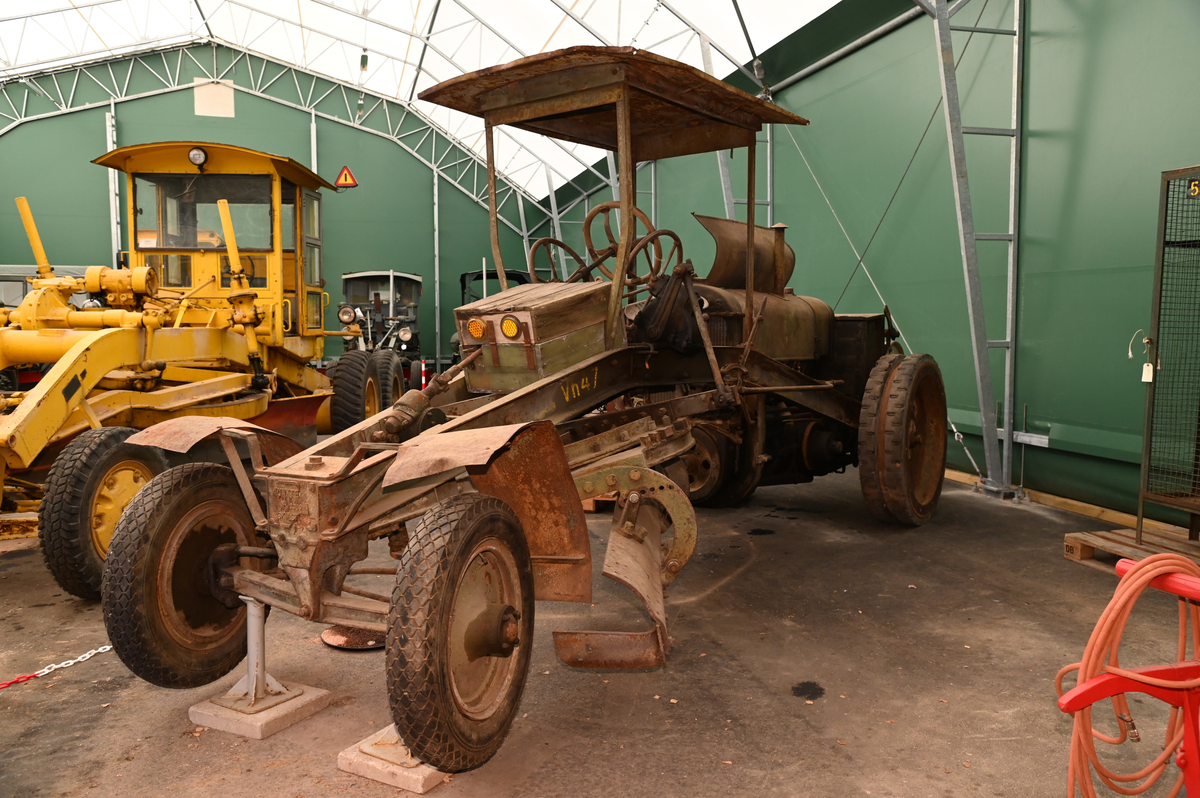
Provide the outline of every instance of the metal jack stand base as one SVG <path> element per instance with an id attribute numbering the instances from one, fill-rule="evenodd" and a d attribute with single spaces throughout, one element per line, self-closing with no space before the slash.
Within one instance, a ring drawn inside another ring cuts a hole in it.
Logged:
<path id="1" fill-rule="evenodd" d="M 444 781 L 447 775 L 415 759 L 404 744 L 394 724 L 343 751 L 338 755 L 338 769 L 422 795 Z"/>
<path id="2" fill-rule="evenodd" d="M 247 604 L 247 673 L 225 694 L 199 703 L 189 708 L 189 719 L 195 724 L 229 732 L 253 739 L 263 739 L 308 717 L 326 707 L 330 701 L 329 691 L 297 684 L 284 685 L 265 671 L 265 607 L 255 599 L 242 596 L 241 600 Z"/>
<path id="3" fill-rule="evenodd" d="M 985 478 L 976 483 L 976 490 L 993 497 L 1001 499 L 1017 501 L 1023 496 L 1023 489 L 1013 486 L 1003 486 Z"/>

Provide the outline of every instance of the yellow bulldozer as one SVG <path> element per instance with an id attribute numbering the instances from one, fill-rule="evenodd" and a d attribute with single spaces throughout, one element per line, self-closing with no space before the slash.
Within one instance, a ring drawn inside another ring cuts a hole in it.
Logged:
<path id="1" fill-rule="evenodd" d="M 315 443 L 317 433 L 340 431 L 379 411 L 379 380 L 375 364 L 366 352 L 347 352 L 330 378 L 309 364 L 323 357 L 325 336 L 347 334 L 323 330 L 323 313 L 329 299 L 322 274 L 321 190 L 335 187 L 296 161 L 244 148 L 213 143 L 171 142 L 122 147 L 92 162 L 127 174 L 128 246 L 119 268 L 89 266 L 82 277 L 56 275 L 45 253 L 29 205 L 23 197 L 16 200 L 38 266 L 29 291 L 16 308 L 0 308 L 0 369 L 45 364 L 39 381 L 28 391 L 0 391 L 0 476 L 3 482 L 0 536 L 31 534 L 34 519 L 47 567 L 64 590 L 82 598 L 98 598 L 104 558 L 120 513 L 142 486 L 174 463 L 157 451 L 124 443 L 136 431 L 177 416 L 233 416 L 282 432 L 304 444 Z M 215 460 L 239 455 L 235 452 L 213 452 Z"/>

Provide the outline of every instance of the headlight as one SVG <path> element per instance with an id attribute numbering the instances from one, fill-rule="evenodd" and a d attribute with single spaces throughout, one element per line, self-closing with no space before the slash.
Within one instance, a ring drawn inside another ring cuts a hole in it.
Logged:
<path id="1" fill-rule="evenodd" d="M 521 333 L 520 324 L 516 318 L 510 315 L 503 318 L 501 322 L 501 331 L 506 338 L 514 339 Z"/>
<path id="2" fill-rule="evenodd" d="M 472 317 L 467 324 L 467 332 L 473 339 L 481 341 L 486 339 L 487 333 L 487 329 L 486 325 L 482 319 L 477 317 Z"/>
<path id="3" fill-rule="evenodd" d="M 348 306 L 343 306 L 338 309 L 337 316 L 340 322 L 347 325 L 354 321 L 355 317 L 354 309 Z"/>
<path id="4" fill-rule="evenodd" d="M 199 167 L 204 165 L 207 160 L 207 154 L 205 150 L 196 146 L 188 152 L 188 160 L 193 164 Z"/>
<path id="5" fill-rule="evenodd" d="M 398 332 L 398 337 L 400 341 L 405 342 L 410 341 L 413 335 L 411 329 L 407 327 L 402 327 Z"/>

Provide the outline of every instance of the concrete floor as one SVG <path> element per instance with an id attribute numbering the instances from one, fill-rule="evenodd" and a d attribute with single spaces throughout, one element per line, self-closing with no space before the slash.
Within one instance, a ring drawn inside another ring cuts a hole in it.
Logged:
<path id="1" fill-rule="evenodd" d="M 520 715 L 500 753 L 488 764 L 434 789 L 434 796 L 841 796 L 1062 795 L 1071 722 L 1054 707 L 1053 676 L 1060 666 L 1078 659 L 1116 578 L 1062 559 L 1063 533 L 1097 528 L 1096 521 L 1034 505 L 1003 504 L 947 482 L 937 518 L 916 531 L 885 527 L 868 517 L 854 471 L 803 486 L 764 488 L 742 509 L 701 511 L 698 553 L 667 596 L 674 650 L 666 667 L 646 672 L 579 672 L 557 662 L 550 635 L 552 628 L 634 628 L 635 601 L 624 589 L 599 578 L 595 607 L 550 603 L 539 604 L 533 660 Z M 347 653 L 326 648 L 316 637 L 321 628 L 277 612 L 267 624 L 268 668 L 275 676 L 331 690 L 332 707 L 265 741 L 249 741 L 189 724 L 187 706 L 228 689 L 240 671 L 197 691 L 168 691 L 139 681 L 110 653 L 0 693 L 0 796 L 256 796 L 395 795 L 400 791 L 337 771 L 336 753 L 389 723 L 381 652 Z M 0 554 L 0 681 L 77 655 L 106 642 L 99 608 L 58 591 L 33 548 Z M 1123 666 L 1174 660 L 1175 611 L 1171 600 L 1157 594 L 1144 599 Z M 1148 744 L 1132 752 L 1151 756 L 1159 750 L 1156 708 L 1135 703 Z M 608 520 L 590 516 L 597 561 Z M 357 577 L 380 590 L 387 577 Z"/>

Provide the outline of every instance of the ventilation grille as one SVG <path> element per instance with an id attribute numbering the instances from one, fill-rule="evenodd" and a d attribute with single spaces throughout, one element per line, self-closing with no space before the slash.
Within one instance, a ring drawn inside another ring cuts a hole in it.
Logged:
<path id="1" fill-rule="evenodd" d="M 1181 499 L 1200 499 L 1200 177 L 1194 175 L 1168 181 L 1164 224 L 1159 305 L 1158 345 L 1159 368 L 1156 373 L 1149 453 L 1147 489 L 1149 493 Z"/>

